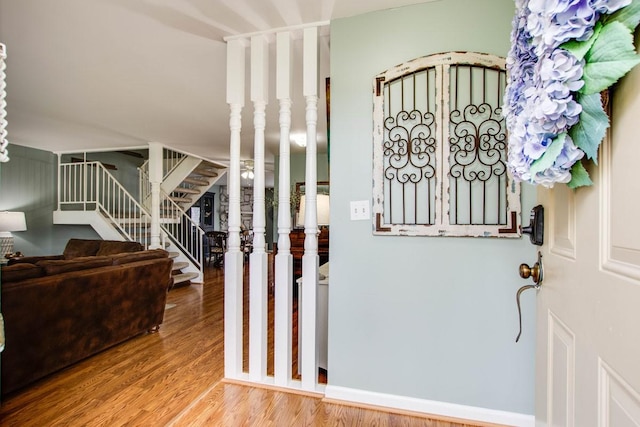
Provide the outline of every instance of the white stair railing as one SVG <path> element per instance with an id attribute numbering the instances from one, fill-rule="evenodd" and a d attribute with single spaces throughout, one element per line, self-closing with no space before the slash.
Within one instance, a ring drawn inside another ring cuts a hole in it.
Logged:
<path id="1" fill-rule="evenodd" d="M 180 164 L 187 156 L 186 154 L 164 147 L 163 150 L 163 180 L 176 168 L 180 165 Z M 147 159 L 139 168 L 139 193 L 141 203 L 146 207 L 151 195 L 151 185 L 148 178 L 149 174 L 149 162 Z"/>
<path id="2" fill-rule="evenodd" d="M 61 210 L 96 211 L 110 221 L 123 239 L 140 242 L 147 250 L 151 232 L 151 213 L 129 193 L 104 167 L 100 162 L 84 162 L 82 163 L 61 163 L 59 167 L 58 188 L 59 205 Z M 202 275 L 204 263 L 204 230 L 164 192 L 162 192 L 160 209 L 161 245 L 166 248 L 167 239 L 184 254 Z M 150 181 L 141 168 L 141 183 Z"/>
<path id="3" fill-rule="evenodd" d="M 204 231 L 197 222 L 193 221 L 189 215 L 164 192 L 161 190 L 160 223 L 161 229 L 166 233 L 171 241 L 189 258 L 199 271 L 203 271 L 204 250 L 203 249 Z M 151 185 L 148 173 L 148 167 L 143 166 L 139 170 L 139 176 L 141 195 L 147 190 L 150 196 L 150 189 Z M 146 205 L 146 209 L 150 208 Z"/>
<path id="4" fill-rule="evenodd" d="M 146 160 L 138 169 L 139 187 L 138 185 L 139 193 L 139 199 L 138 199 L 143 206 L 149 207 L 151 196 L 151 183 L 149 179 L 149 160 Z"/>
<path id="5" fill-rule="evenodd" d="M 161 205 L 160 209 L 161 219 L 160 224 L 162 229 L 168 236 L 171 241 L 187 256 L 200 272 L 203 272 L 204 260 L 204 255 L 203 244 L 205 232 L 188 214 L 165 193 L 161 191 Z"/>
<path id="6" fill-rule="evenodd" d="M 179 166 L 179 165 L 188 155 L 165 147 L 163 150 L 163 179 L 167 177 L 171 172 Z"/>
<path id="7" fill-rule="evenodd" d="M 82 163 L 63 163 L 59 164 L 58 194 L 60 210 L 68 210 L 97 211 L 106 218 L 108 218 L 124 239 L 128 240 L 137 241 L 148 249 L 148 237 L 150 233 L 150 215 L 144 208 L 104 167 L 100 162 L 84 162 Z"/>

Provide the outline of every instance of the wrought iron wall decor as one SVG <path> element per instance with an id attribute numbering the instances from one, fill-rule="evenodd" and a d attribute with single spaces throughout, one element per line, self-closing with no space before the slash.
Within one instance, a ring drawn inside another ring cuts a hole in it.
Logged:
<path id="1" fill-rule="evenodd" d="M 399 65 L 376 76 L 374 80 L 374 234 L 519 237 L 520 199 L 520 186 L 511 180 L 506 171 L 507 137 L 501 107 L 506 80 L 504 59 L 486 54 L 453 52 L 424 57 Z"/>

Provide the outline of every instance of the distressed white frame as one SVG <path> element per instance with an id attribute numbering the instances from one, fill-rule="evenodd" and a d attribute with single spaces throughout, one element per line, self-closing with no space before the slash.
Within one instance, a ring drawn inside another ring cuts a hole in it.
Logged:
<path id="1" fill-rule="evenodd" d="M 504 58 L 488 54 L 469 52 L 450 52 L 418 58 L 396 66 L 376 76 L 373 81 L 374 108 L 373 163 L 373 233 L 383 235 L 459 236 L 488 237 L 521 237 L 520 224 L 521 213 L 520 194 L 520 184 L 515 182 L 510 175 L 506 174 L 506 207 L 506 223 L 497 225 L 451 224 L 449 217 L 450 196 L 449 179 L 449 119 L 450 105 L 449 83 L 451 66 L 460 65 L 480 66 L 500 70 L 505 70 L 505 62 Z M 385 82 L 390 82 L 424 69 L 435 69 L 436 98 L 435 125 L 437 142 L 436 149 L 435 222 L 431 224 L 414 224 L 392 223 L 384 216 L 385 195 L 384 190 L 384 158 Z"/>

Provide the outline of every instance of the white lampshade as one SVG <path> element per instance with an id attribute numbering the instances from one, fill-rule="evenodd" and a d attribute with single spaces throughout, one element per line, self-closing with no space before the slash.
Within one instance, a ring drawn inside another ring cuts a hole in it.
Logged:
<path id="1" fill-rule="evenodd" d="M 4 211 L 0 213 L 0 232 L 24 231 L 27 230 L 25 216 L 24 212 L 10 212 Z"/>
<path id="2" fill-rule="evenodd" d="M 330 219 L 330 196 L 326 194 L 317 194 L 317 225 L 322 226 L 329 225 Z M 297 218 L 296 224 L 300 225 L 304 225 L 305 214 L 306 208 L 305 195 L 302 195 L 300 199 L 300 207 Z"/>

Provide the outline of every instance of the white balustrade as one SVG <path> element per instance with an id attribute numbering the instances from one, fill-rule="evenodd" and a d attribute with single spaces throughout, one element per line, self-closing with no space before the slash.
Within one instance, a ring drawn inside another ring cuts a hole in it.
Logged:
<path id="1" fill-rule="evenodd" d="M 225 377 L 315 392 L 321 390 L 317 383 L 318 369 L 316 353 L 316 298 L 318 282 L 317 203 L 317 119 L 319 78 L 318 74 L 318 28 L 329 23 L 316 23 L 293 28 L 227 37 L 227 102 L 230 107 L 230 163 L 228 179 L 229 187 L 229 249 L 225 258 Z M 292 290 L 293 282 L 291 246 L 289 234 L 291 230 L 290 157 L 291 102 L 292 62 L 292 41 L 295 37 L 294 33 L 303 34 L 303 92 L 306 102 L 307 151 L 305 186 L 307 205 L 305 219 L 305 252 L 303 259 L 302 313 L 305 318 L 299 319 L 302 330 L 302 342 L 298 344 L 302 362 L 302 381 L 292 381 Z M 274 378 L 266 376 L 267 330 L 267 259 L 265 237 L 264 159 L 265 107 L 268 102 L 268 34 L 276 32 L 276 97 L 279 101 L 280 145 L 280 164 L 278 196 L 278 253 L 275 258 L 275 301 L 274 354 L 275 374 Z M 251 40 L 251 98 L 254 108 L 254 161 L 255 167 L 253 215 L 254 249 L 249 258 L 250 267 L 249 348 L 249 374 L 242 373 L 242 355 L 243 255 L 240 250 L 240 143 L 241 113 L 245 100 L 245 46 Z"/>

